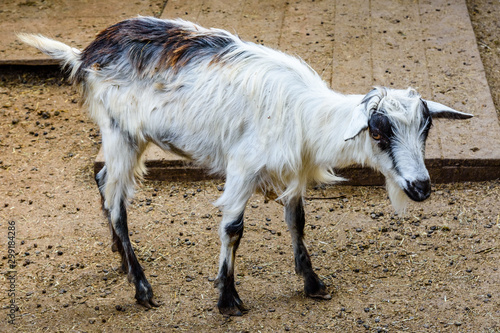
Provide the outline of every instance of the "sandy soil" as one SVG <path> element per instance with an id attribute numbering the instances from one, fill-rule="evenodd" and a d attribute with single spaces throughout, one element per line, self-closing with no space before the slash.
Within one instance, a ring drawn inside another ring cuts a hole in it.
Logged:
<path id="1" fill-rule="evenodd" d="M 311 189 L 306 199 L 307 241 L 314 265 L 332 293 L 332 301 L 321 301 L 305 298 L 301 279 L 294 273 L 292 248 L 280 206 L 257 195 L 253 196 L 246 211 L 245 233 L 237 257 L 237 289 L 251 311 L 242 317 L 224 318 L 216 309 L 217 292 L 213 287 L 219 252 L 217 228 L 221 213 L 210 204 L 219 196 L 222 182 L 170 183 L 145 181 L 129 208 L 129 225 L 132 242 L 162 307 L 147 311 L 135 303 L 133 286 L 117 271 L 119 255 L 111 252 L 109 230 L 100 210 L 100 200 L 93 178 L 92 166 L 100 144 L 99 131 L 78 104 L 79 96 L 54 67 L 35 73 L 16 68 L 0 72 L 0 222 L 1 248 L 0 271 L 2 280 L 9 278 L 8 229 L 15 229 L 15 281 L 16 329 L 21 332 L 62 331 L 284 331 L 423 331 L 500 332 L 500 208 L 500 181 L 434 185 L 431 200 L 419 205 L 413 205 L 405 218 L 394 214 L 383 188 L 342 186 Z M 485 66 L 498 110 L 500 90 L 498 28 L 499 2 L 468 1 Z M 0 331 L 10 330 L 8 283 L 2 284 Z"/>

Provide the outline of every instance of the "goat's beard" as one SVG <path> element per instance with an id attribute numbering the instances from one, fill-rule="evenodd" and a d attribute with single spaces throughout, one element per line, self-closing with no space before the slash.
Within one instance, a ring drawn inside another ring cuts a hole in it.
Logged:
<path id="1" fill-rule="evenodd" d="M 396 211 L 400 215 L 404 215 L 407 206 L 410 200 L 402 188 L 391 178 L 387 177 L 386 180 L 386 188 L 392 205 Z"/>

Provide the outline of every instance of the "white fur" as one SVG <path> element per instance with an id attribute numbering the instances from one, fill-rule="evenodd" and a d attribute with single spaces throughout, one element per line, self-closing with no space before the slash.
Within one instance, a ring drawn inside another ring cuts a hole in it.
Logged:
<path id="1" fill-rule="evenodd" d="M 352 130 L 352 123 L 359 120 L 353 110 L 361 104 L 363 95 L 344 95 L 330 90 L 318 74 L 300 60 L 275 50 L 243 41 L 222 30 L 203 28 L 186 21 L 176 20 L 180 27 L 208 35 L 214 34 L 233 37 L 236 47 L 222 57 L 220 62 L 211 65 L 211 58 L 203 57 L 190 62 L 177 73 L 169 70 L 141 76 L 130 70 L 123 61 L 111 64 L 103 69 L 86 68 L 85 103 L 92 117 L 101 127 L 107 164 L 116 164 L 117 178 L 134 170 L 139 175 L 145 171 L 137 156 L 127 163 L 125 149 L 106 148 L 106 141 L 114 141 L 110 121 L 116 120 L 122 134 L 132 137 L 142 149 L 150 141 L 165 149 L 180 153 L 209 168 L 212 172 L 224 175 L 234 174 L 237 179 L 235 189 L 269 187 L 278 193 L 283 201 L 302 194 L 309 180 L 331 183 L 344 180 L 334 174 L 333 169 L 346 167 L 352 164 L 368 165 L 382 172 L 402 188 L 405 184 L 390 171 L 394 167 L 375 147 L 365 130 L 353 140 L 345 140 L 346 133 Z M 386 95 L 375 102 L 384 104 L 388 113 L 404 127 L 407 135 L 401 139 L 402 152 L 397 154 L 404 161 L 406 177 L 428 177 L 420 147 L 415 145 L 419 119 L 418 96 L 407 90 L 385 90 Z M 62 61 L 71 68 L 73 74 L 79 70 L 79 51 L 42 36 L 19 35 L 23 41 Z M 226 186 L 226 191 L 215 204 L 224 207 L 242 207 L 235 200 L 246 200 Z M 127 176 L 122 192 L 130 196 L 134 181 Z M 244 52 L 247 57 L 237 57 Z"/>

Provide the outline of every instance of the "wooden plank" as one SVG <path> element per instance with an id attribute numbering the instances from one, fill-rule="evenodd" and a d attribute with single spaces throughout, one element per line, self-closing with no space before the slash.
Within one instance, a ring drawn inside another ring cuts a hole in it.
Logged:
<path id="1" fill-rule="evenodd" d="M 447 183 L 467 181 L 486 181 L 500 178 L 500 160 L 496 159 L 484 160 L 486 159 L 473 160 L 469 159 L 461 161 L 453 160 L 431 159 L 426 159 L 426 165 L 433 183 Z M 145 159 L 148 172 L 145 178 L 149 180 L 170 181 L 195 181 L 211 179 L 218 179 L 222 178 L 215 175 L 211 175 L 205 170 L 173 154 L 162 152 L 159 148 L 152 146 L 146 153 Z M 337 174 L 347 179 L 347 181 L 339 183 L 341 185 L 362 185 L 367 186 L 384 184 L 384 179 L 382 175 L 372 169 L 356 166 L 347 168 L 336 170 Z M 104 161 L 101 152 L 94 163 L 94 171 L 96 175 L 104 165 Z"/>
<path id="2" fill-rule="evenodd" d="M 331 82 L 332 70 L 333 48 L 333 27 L 335 6 L 333 1 L 326 0 L 308 1 L 302 1 L 298 1 L 290 2 L 286 9 L 279 45 L 279 49 L 290 54 L 299 56 L 321 75 L 325 81 Z"/>
<path id="3" fill-rule="evenodd" d="M 203 4 L 203 0 L 192 0 L 188 1 L 184 0 L 169 0 L 160 18 L 165 19 L 172 19 L 179 18 L 197 23 L 202 9 Z"/>
<path id="4" fill-rule="evenodd" d="M 274 48 L 278 48 L 285 14 L 286 2 L 285 0 L 277 0 L 273 1 L 263 0 L 257 0 L 250 3 L 249 2 L 245 2 L 240 20 L 235 28 L 238 35 L 243 39 Z"/>
<path id="5" fill-rule="evenodd" d="M 422 0 L 419 4 L 419 10 L 422 24 L 423 46 L 428 64 L 429 82 L 432 93 L 431 98 L 457 109 L 475 114 L 474 118 L 464 121 L 437 121 L 434 130 L 440 132 L 440 139 L 443 159 L 462 160 L 471 159 L 476 160 L 485 159 L 500 159 L 500 128 L 480 57 L 465 1 L 456 1 L 452 2 L 441 0 L 426 1 Z"/>
<path id="6" fill-rule="evenodd" d="M 211 0 L 209 1 L 204 1 L 202 7 L 198 20 L 199 24 L 208 28 L 212 27 L 217 28 L 225 29 L 231 32 L 235 32 L 235 27 L 237 27 L 240 20 L 246 2 L 242 0 L 234 0 L 230 1 L 218 0 Z"/>
<path id="7" fill-rule="evenodd" d="M 395 1 L 372 1 L 370 9 L 372 54 L 373 84 L 393 88 L 404 89 L 408 87 L 413 87 L 425 98 L 431 97 L 427 59 L 425 51 L 422 45 L 422 27 L 419 14 L 418 1 L 407 1 L 404 6 Z M 443 156 L 439 130 L 433 129 L 430 133 L 426 146 L 426 158 L 431 159 L 442 158 Z"/>
<path id="8" fill-rule="evenodd" d="M 370 9 L 366 1 L 362 0 L 335 0 L 334 33 L 333 58 L 333 73 L 331 83 L 332 88 L 345 93 L 352 93 L 365 94 L 373 87 L 373 69 L 372 62 Z"/>
<path id="9" fill-rule="evenodd" d="M 32 65 L 44 65 L 49 57 L 17 40 L 16 33 L 22 32 L 31 33 L 40 33 L 67 43 L 76 48 L 83 48 L 94 38 L 97 33 L 108 26 L 126 18 L 135 17 L 140 14 L 145 16 L 159 14 L 164 5 L 162 1 L 125 1 L 111 0 L 107 1 L 89 0 L 84 1 L 72 0 L 62 0 L 53 5 L 49 2 L 17 1 L 10 1 L 3 3 L 0 12 L 0 61 L 0 65 L 7 65 L 28 63 Z"/>

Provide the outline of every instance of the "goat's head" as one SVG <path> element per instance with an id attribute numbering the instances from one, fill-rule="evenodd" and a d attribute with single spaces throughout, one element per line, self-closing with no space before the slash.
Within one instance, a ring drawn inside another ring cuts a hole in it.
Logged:
<path id="1" fill-rule="evenodd" d="M 372 148 L 371 166 L 380 171 L 386 178 L 386 183 L 389 196 L 393 205 L 397 211 L 403 212 L 409 198 L 415 201 L 423 201 L 429 197 L 431 189 L 430 178 L 424 162 L 425 143 L 433 118 L 466 119 L 473 115 L 457 111 L 438 103 L 424 100 L 416 91 L 410 88 L 406 90 L 397 90 L 385 88 L 375 88 L 363 98 L 362 102 L 355 108 L 350 125 L 345 134 L 344 140 L 354 139 L 362 133 L 369 137 Z"/>

